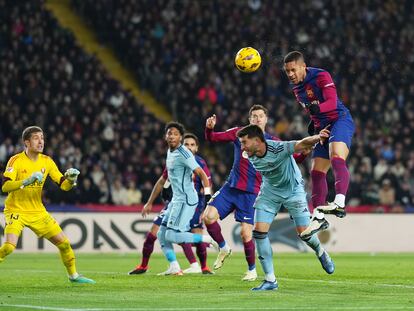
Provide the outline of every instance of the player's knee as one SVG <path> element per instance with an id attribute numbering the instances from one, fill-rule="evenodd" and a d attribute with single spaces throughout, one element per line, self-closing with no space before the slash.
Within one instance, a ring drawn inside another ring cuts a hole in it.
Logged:
<path id="1" fill-rule="evenodd" d="M 268 233 L 266 232 L 262 232 L 255 230 L 253 232 L 253 238 L 256 239 L 266 239 L 268 237 Z"/>
<path id="2" fill-rule="evenodd" d="M 3 253 L 4 257 L 10 254 L 15 250 L 16 247 L 17 246 L 8 242 L 5 242 L 1 248 L 1 249 Z"/>
<path id="3" fill-rule="evenodd" d="M 165 235 L 165 240 L 171 242 L 176 242 L 176 233 L 175 231 L 171 229 L 167 229 Z"/>
<path id="4" fill-rule="evenodd" d="M 218 217 L 217 213 L 213 211 L 207 211 L 207 212 L 203 214 L 203 220 L 205 224 L 211 224 L 217 221 Z"/>
<path id="5" fill-rule="evenodd" d="M 64 240 L 56 245 L 59 250 L 62 251 L 67 251 L 71 249 L 71 245 L 68 239 L 66 237 Z"/>
<path id="6" fill-rule="evenodd" d="M 242 230 L 240 234 L 241 236 L 241 238 L 244 243 L 249 242 L 252 238 L 252 234 L 251 230 Z"/>

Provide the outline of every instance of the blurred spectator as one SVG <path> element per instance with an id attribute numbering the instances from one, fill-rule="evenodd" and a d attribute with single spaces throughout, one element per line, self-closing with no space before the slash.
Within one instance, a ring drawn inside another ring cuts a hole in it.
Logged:
<path id="1" fill-rule="evenodd" d="M 391 181 L 388 179 L 384 179 L 382 182 L 382 186 L 379 190 L 379 204 L 381 205 L 392 206 L 396 203 L 395 196 L 395 192 L 394 188 L 391 187 Z"/>
<path id="2" fill-rule="evenodd" d="M 124 205 L 128 204 L 127 195 L 127 191 L 125 187 L 122 184 L 120 179 L 116 179 L 111 188 L 111 195 L 113 204 L 120 205 Z"/>
<path id="3" fill-rule="evenodd" d="M 128 183 L 127 193 L 127 197 L 126 204 L 129 205 L 139 204 L 142 203 L 142 194 L 140 190 L 136 187 L 136 184 L 134 180 L 130 180 Z"/>

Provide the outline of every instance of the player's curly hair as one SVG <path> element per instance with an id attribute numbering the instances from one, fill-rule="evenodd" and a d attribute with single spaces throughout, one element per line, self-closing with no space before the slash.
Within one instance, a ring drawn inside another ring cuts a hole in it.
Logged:
<path id="1" fill-rule="evenodd" d="M 168 129 L 172 128 L 176 128 L 180 133 L 181 137 L 182 135 L 183 137 L 185 130 L 184 126 L 180 123 L 175 121 L 171 121 L 167 123 L 165 127 L 165 133 L 167 133 Z"/>
<path id="2" fill-rule="evenodd" d="M 199 140 L 197 136 L 195 134 L 191 133 L 185 133 L 185 136 L 184 134 L 183 140 L 187 139 L 188 138 L 194 139 L 194 142 L 195 140 L 197 146 L 199 146 Z"/>
<path id="3" fill-rule="evenodd" d="M 39 132 L 43 133 L 43 131 L 40 127 L 36 126 L 30 126 L 26 128 L 25 128 L 22 133 L 22 141 L 30 140 L 31 137 L 33 133 L 37 133 Z"/>
<path id="4" fill-rule="evenodd" d="M 248 125 L 239 130 L 236 135 L 237 135 L 238 138 L 242 138 L 242 137 L 246 136 L 249 138 L 253 138 L 257 137 L 258 138 L 263 142 L 265 142 L 265 139 L 264 134 L 262 130 L 259 126 L 253 124 L 249 124 L 251 125 Z"/>

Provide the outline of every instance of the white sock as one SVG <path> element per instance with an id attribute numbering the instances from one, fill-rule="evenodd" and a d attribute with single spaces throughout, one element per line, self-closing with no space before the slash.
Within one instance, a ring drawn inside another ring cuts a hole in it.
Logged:
<path id="1" fill-rule="evenodd" d="M 214 240 L 208 235 L 202 235 L 202 242 L 206 243 L 210 243 Z"/>
<path id="2" fill-rule="evenodd" d="M 223 251 L 228 252 L 229 251 L 229 247 L 227 243 L 225 241 L 225 245 L 219 249 L 221 250 L 219 251 Z"/>
<path id="3" fill-rule="evenodd" d="M 170 268 L 177 270 L 180 270 L 180 266 L 178 262 L 179 261 L 174 261 L 170 262 Z"/>
<path id="4" fill-rule="evenodd" d="M 334 203 L 343 208 L 345 205 L 345 195 L 341 194 L 336 194 L 335 198 Z"/>
<path id="5" fill-rule="evenodd" d="M 315 208 L 313 212 L 313 217 L 317 218 L 318 219 L 324 219 L 325 217 L 324 213 L 321 212 Z"/>
<path id="6" fill-rule="evenodd" d="M 276 281 L 276 277 L 275 277 L 274 273 L 268 273 L 270 274 L 265 274 L 265 280 L 269 282 L 274 282 Z"/>
<path id="7" fill-rule="evenodd" d="M 73 280 L 79 277 L 79 275 L 76 271 L 75 273 L 69 276 L 69 278 Z"/>
<path id="8" fill-rule="evenodd" d="M 193 262 L 195 263 L 191 263 L 190 266 L 194 268 L 198 268 L 199 267 L 199 263 L 197 262 Z"/>

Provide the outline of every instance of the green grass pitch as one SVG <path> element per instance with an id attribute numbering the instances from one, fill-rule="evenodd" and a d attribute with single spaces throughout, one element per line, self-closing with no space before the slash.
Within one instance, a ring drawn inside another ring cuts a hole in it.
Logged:
<path id="1" fill-rule="evenodd" d="M 269 292 L 251 292 L 250 288 L 261 281 L 245 283 L 240 280 L 245 269 L 245 262 L 242 254 L 234 254 L 215 275 L 193 275 L 162 277 L 155 274 L 168 268 L 165 259 L 159 254 L 153 255 L 150 262 L 150 271 L 144 275 L 128 276 L 127 272 L 138 262 L 138 255 L 96 254 L 78 254 L 77 265 L 80 272 L 97 281 L 97 285 L 73 285 L 68 282 L 58 254 L 15 254 L 8 257 L 0 266 L 0 310 L 54 310 L 58 311 L 103 310 L 237 310 L 414 310 L 414 254 L 331 254 L 336 263 L 336 272 L 332 275 L 327 275 L 322 269 L 319 262 L 313 254 L 275 254 L 275 267 L 280 290 Z M 189 266 L 180 254 L 179 259 L 183 269 Z M 209 252 L 210 267 L 216 254 Z M 259 274 L 263 275 L 259 266 Z"/>

